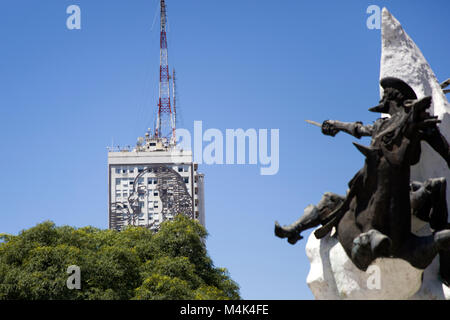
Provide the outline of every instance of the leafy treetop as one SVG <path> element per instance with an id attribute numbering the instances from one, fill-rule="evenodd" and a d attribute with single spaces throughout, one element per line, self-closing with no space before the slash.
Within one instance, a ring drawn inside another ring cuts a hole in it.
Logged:
<path id="1" fill-rule="evenodd" d="M 160 230 L 156 233 L 141 227 L 129 227 L 120 232 L 87 227 L 76 229 L 68 226 L 56 227 L 54 223 L 48 221 L 23 231 L 17 236 L 0 234 L 0 299 L 25 299 L 29 300 L 70 299 L 210 299 L 240 299 L 238 286 L 230 277 L 226 269 L 215 267 L 207 252 L 203 240 L 207 235 L 205 230 L 199 223 L 179 214 L 174 220 L 162 223 Z M 68 277 L 67 268 L 72 265 L 80 266 L 81 273 L 81 290 L 69 290 L 66 285 Z"/>

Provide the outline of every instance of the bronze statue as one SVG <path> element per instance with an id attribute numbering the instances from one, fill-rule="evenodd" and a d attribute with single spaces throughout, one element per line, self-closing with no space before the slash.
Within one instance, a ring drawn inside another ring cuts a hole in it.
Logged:
<path id="1" fill-rule="evenodd" d="M 447 204 L 445 199 L 446 183 L 444 178 L 431 179 L 423 183 L 410 181 L 410 167 L 419 161 L 421 152 L 420 141 L 425 141 L 446 160 L 450 168 L 450 149 L 448 143 L 440 132 L 437 125 L 440 121 L 435 117 L 430 115 L 427 110 L 431 105 L 431 96 L 419 100 L 411 87 L 400 79 L 390 77 L 380 80 L 385 92 L 379 105 L 368 110 L 376 112 L 388 113 L 391 117 L 381 118 L 375 121 L 373 125 L 364 126 L 361 122 L 347 123 L 336 121 L 326 121 L 321 125 L 323 134 L 334 136 L 341 130 L 359 138 L 363 136 L 372 136 L 371 145 L 367 147 L 354 143 L 356 147 L 363 153 L 366 158 L 364 167 L 357 173 L 349 183 L 349 190 L 344 197 L 327 192 L 316 207 L 312 206 L 305 209 L 305 214 L 291 226 L 283 227 L 275 224 L 275 234 L 280 237 L 287 237 L 291 244 L 302 238 L 299 232 L 323 224 L 315 233 L 317 238 L 323 238 L 336 226 L 337 236 L 347 254 L 359 269 L 364 270 L 378 257 L 395 257 L 404 259 L 416 268 L 425 269 L 439 252 L 441 261 L 441 276 L 446 283 L 450 283 L 450 233 Z M 411 233 L 411 213 L 430 223 L 434 233 L 427 237 L 418 237 Z"/>

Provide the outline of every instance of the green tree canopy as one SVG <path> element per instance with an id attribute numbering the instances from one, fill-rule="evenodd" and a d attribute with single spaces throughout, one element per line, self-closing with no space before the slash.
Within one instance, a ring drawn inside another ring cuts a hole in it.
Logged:
<path id="1" fill-rule="evenodd" d="M 215 267 L 207 252 L 203 240 L 207 235 L 204 228 L 197 222 L 180 215 L 172 221 L 163 222 L 158 233 L 139 227 L 129 227 L 120 232 L 87 227 L 77 229 L 67 226 L 57 227 L 51 222 L 44 222 L 15 236 L 4 234 L 0 235 L 0 299 L 37 299 L 41 300 L 56 299 L 216 299 L 240 299 L 238 286 L 230 277 L 226 269 Z M 72 265 L 79 266 L 81 271 L 81 290 L 69 290 L 66 285 L 68 277 L 67 268 Z"/>

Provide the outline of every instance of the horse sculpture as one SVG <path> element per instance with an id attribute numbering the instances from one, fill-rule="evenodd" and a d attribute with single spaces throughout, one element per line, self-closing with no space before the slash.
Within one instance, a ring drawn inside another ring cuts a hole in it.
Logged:
<path id="1" fill-rule="evenodd" d="M 333 214 L 334 218 L 328 223 L 330 227 L 338 218 L 337 229 L 338 239 L 348 255 L 357 267 L 364 271 L 377 257 L 397 257 L 406 260 L 413 266 L 420 269 L 426 268 L 432 261 L 438 252 L 450 250 L 450 231 L 447 225 L 440 225 L 434 234 L 426 237 L 418 237 L 411 232 L 410 171 L 410 167 L 419 161 L 421 134 L 423 130 L 436 125 L 440 121 L 430 115 L 425 111 L 431 106 L 431 96 L 411 103 L 409 112 L 397 112 L 379 126 L 374 133 L 370 147 L 366 147 L 356 144 L 357 148 L 364 154 L 366 158 L 364 167 L 350 183 L 350 189 L 346 198 Z M 320 238 L 329 228 L 327 224 L 315 232 Z M 442 206 L 440 213 L 436 212 L 437 216 L 447 216 L 446 207 Z"/>
<path id="2" fill-rule="evenodd" d="M 448 212 L 445 196 L 446 190 L 446 182 L 444 178 L 430 179 L 423 183 L 410 181 L 410 168 L 420 160 L 421 150 L 421 141 L 426 141 L 450 164 L 450 149 L 446 140 L 440 133 L 436 124 L 440 122 L 436 117 L 430 115 L 427 110 L 431 105 L 431 96 L 418 100 L 413 90 L 402 80 L 394 78 L 385 78 L 380 82 L 385 91 L 379 106 L 370 109 L 371 111 L 389 113 L 391 117 L 378 119 L 374 125 L 364 126 L 360 122 L 352 123 L 344 123 L 336 121 L 325 121 L 321 128 L 323 133 L 333 136 L 341 130 L 359 138 L 365 135 L 372 135 L 371 145 L 367 147 L 355 143 L 356 148 L 366 157 L 364 166 L 349 183 L 349 190 L 345 197 L 327 192 L 317 206 L 310 206 L 306 208 L 303 216 L 292 225 L 283 227 L 276 223 L 274 232 L 278 237 L 287 238 L 292 245 L 302 238 L 299 232 L 322 224 L 315 232 L 317 239 L 326 236 L 335 227 L 339 241 L 354 264 L 364 272 L 374 260 L 380 257 L 392 257 L 404 259 L 416 268 L 425 269 L 439 253 L 441 262 L 440 270 L 442 279 L 446 284 L 450 283 L 450 228 L 447 222 Z M 434 233 L 429 236 L 421 237 L 414 235 L 411 230 L 411 213 L 429 223 Z"/>

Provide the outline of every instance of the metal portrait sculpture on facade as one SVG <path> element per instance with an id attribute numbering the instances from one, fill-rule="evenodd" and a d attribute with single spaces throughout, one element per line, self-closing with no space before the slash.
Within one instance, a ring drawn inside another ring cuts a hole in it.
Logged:
<path id="1" fill-rule="evenodd" d="M 114 225 L 123 225 L 123 221 L 127 221 L 126 225 L 136 225 L 137 220 L 142 213 L 142 209 L 139 204 L 139 197 L 144 195 L 147 191 L 145 187 L 139 185 L 139 181 L 146 173 L 151 172 L 155 174 L 157 181 L 156 188 L 162 203 L 162 213 L 163 219 L 170 219 L 179 214 L 181 214 L 193 219 L 194 215 L 192 208 L 192 200 L 186 187 L 183 177 L 172 168 L 166 165 L 148 165 L 145 169 L 136 176 L 133 182 L 133 189 L 128 197 L 126 202 L 117 202 L 113 203 Z M 148 229 L 157 228 L 153 223 L 148 225 Z"/>

